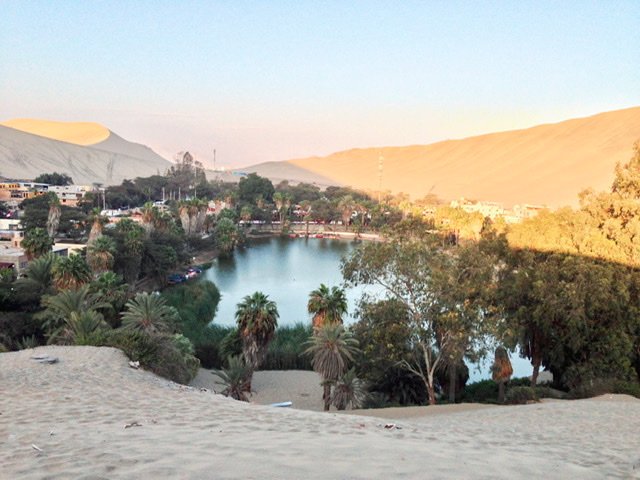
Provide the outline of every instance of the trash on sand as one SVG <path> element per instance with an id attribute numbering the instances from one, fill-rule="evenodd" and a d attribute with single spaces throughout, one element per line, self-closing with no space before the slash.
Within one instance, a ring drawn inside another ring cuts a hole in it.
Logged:
<path id="1" fill-rule="evenodd" d="M 125 429 L 133 427 L 140 427 L 143 425 L 136 421 L 133 422 L 125 425 L 124 428 Z"/>
<path id="2" fill-rule="evenodd" d="M 47 355 L 38 355 L 36 356 L 32 356 L 31 359 L 37 361 L 38 363 L 51 364 L 57 363 L 60 360 L 56 357 L 51 357 Z"/>
<path id="3" fill-rule="evenodd" d="M 140 367 L 140 362 L 138 361 L 130 361 L 129 364 L 130 367 L 135 369 L 139 369 Z"/>
<path id="4" fill-rule="evenodd" d="M 39 452 L 40 452 L 44 451 L 36 445 L 35 444 L 31 444 L 31 447 L 35 450 Z"/>

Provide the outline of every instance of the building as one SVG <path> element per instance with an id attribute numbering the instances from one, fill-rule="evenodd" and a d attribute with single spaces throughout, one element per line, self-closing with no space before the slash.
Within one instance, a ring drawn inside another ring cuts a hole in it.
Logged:
<path id="1" fill-rule="evenodd" d="M 69 206 L 77 206 L 78 202 L 89 192 L 93 191 L 93 187 L 81 185 L 74 185 L 58 186 L 50 185 L 47 190 L 56 194 L 61 204 Z"/>

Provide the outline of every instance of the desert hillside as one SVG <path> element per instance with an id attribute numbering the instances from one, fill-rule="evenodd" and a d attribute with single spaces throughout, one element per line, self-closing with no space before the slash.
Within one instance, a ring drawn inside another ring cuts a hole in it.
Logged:
<path id="1" fill-rule="evenodd" d="M 120 184 L 122 180 L 164 172 L 172 164 L 145 146 L 127 141 L 99 124 L 91 123 L 71 123 L 24 119 L 0 122 L 0 175 L 8 178 L 31 179 L 42 173 L 58 172 L 70 175 L 76 184 L 89 184 L 97 182 L 107 185 Z"/>
<path id="2" fill-rule="evenodd" d="M 521 130 L 501 132 L 431 144 L 400 147 L 362 148 L 339 152 L 325 157 L 315 157 L 281 162 L 277 177 L 294 178 L 297 170 L 302 169 L 325 179 L 324 183 L 342 184 L 375 191 L 379 188 L 379 157 L 383 156 L 382 190 L 409 193 L 414 200 L 433 192 L 445 200 L 464 198 L 502 202 L 507 206 L 520 203 L 545 204 L 553 207 L 577 204 L 577 194 L 585 188 L 605 189 L 610 186 L 615 165 L 631 158 L 634 143 L 640 139 L 640 106 Z M 244 170 L 261 172 L 263 165 L 258 165 Z M 275 169 L 272 164 L 269 169 L 272 173 Z"/>

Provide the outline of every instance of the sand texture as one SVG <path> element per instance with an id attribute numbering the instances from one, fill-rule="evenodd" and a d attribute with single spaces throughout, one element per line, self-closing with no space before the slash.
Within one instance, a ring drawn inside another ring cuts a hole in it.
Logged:
<path id="1" fill-rule="evenodd" d="M 590 187 L 599 190 L 610 189 L 616 163 L 629 161 L 633 154 L 633 144 L 640 140 L 640 106 L 526 129 L 495 133 L 429 144 L 400 147 L 361 148 L 340 152 L 324 157 L 316 157 L 280 162 L 280 170 L 274 165 L 258 165 L 247 169 L 279 178 L 294 176 L 301 168 L 337 183 L 371 191 L 388 190 L 394 193 L 406 192 L 415 200 L 432 193 L 446 200 L 462 198 L 501 202 L 507 207 L 516 204 L 544 204 L 551 207 L 578 204 L 578 192 Z M 383 168 L 381 181 L 379 175 L 379 158 L 383 155 Z"/>
<path id="2" fill-rule="evenodd" d="M 47 138 L 84 146 L 95 144 L 105 140 L 109 137 L 110 133 L 108 129 L 100 124 L 89 122 L 64 122 L 34 119 L 13 119 L 5 122 L 0 122 L 1 125 L 29 133 Z"/>
<path id="3" fill-rule="evenodd" d="M 97 124 L 67 124 L 55 122 L 44 122 L 27 125 L 27 127 L 53 124 L 56 135 L 50 132 L 50 137 L 59 137 L 55 139 L 29 132 L 29 130 L 44 133 L 41 129 L 30 128 L 24 131 L 0 124 L 0 175 L 6 178 L 17 179 L 33 179 L 42 173 L 53 172 L 64 173 L 71 176 L 75 184 L 91 185 L 96 182 L 108 185 L 120 184 L 123 180 L 149 176 L 165 172 L 172 164 L 143 145 L 128 142 L 112 132 Z M 81 142 L 90 142 L 87 147 Z M 89 127 L 82 129 L 76 125 Z M 11 121 L 4 124 L 11 125 Z"/>
<path id="4" fill-rule="evenodd" d="M 314 412 L 241 403 L 199 389 L 179 386 L 146 372 L 129 368 L 123 354 L 116 349 L 87 347 L 42 347 L 32 350 L 0 354 L 0 477 L 4 479 L 129 479 L 133 478 L 212 479 L 313 479 L 534 478 L 561 479 L 640 478 L 640 401 L 622 396 L 602 397 L 596 400 L 545 403 L 525 406 L 485 408 L 434 415 L 419 415 L 414 408 L 406 419 L 403 410 L 386 411 L 393 420 L 355 415 Z M 59 358 L 56 364 L 40 364 L 29 357 L 45 354 Z"/>

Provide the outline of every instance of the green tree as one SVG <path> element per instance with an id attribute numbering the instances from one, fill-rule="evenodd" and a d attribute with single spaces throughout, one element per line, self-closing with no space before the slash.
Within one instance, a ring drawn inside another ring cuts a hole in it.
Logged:
<path id="1" fill-rule="evenodd" d="M 167 305 L 164 299 L 160 296 L 144 292 L 137 295 L 126 303 L 125 310 L 122 314 L 122 328 L 126 330 L 140 331 L 153 334 L 172 331 L 175 323 L 179 320 L 176 309 Z"/>
<path id="2" fill-rule="evenodd" d="M 51 252 L 54 242 L 44 229 L 36 227 L 26 231 L 23 239 L 21 245 L 29 259 L 33 259 Z"/>
<path id="3" fill-rule="evenodd" d="M 248 204 L 257 205 L 260 201 L 267 202 L 271 202 L 275 190 L 272 183 L 269 179 L 261 177 L 255 173 L 250 173 L 249 175 L 240 179 L 238 186 L 238 193 L 240 201 Z"/>
<path id="4" fill-rule="evenodd" d="M 330 324 L 322 327 L 310 338 L 305 354 L 312 356 L 311 362 L 313 369 L 321 376 L 323 389 L 324 410 L 329 411 L 332 400 L 332 387 L 346 372 L 349 364 L 357 353 L 357 342 L 350 333 L 341 324 Z"/>
<path id="5" fill-rule="evenodd" d="M 49 333 L 50 342 L 55 342 L 60 336 L 64 339 L 68 332 L 66 329 L 70 328 L 69 321 L 80 320 L 80 316 L 83 312 L 96 311 L 99 309 L 108 307 L 107 303 L 101 300 L 99 296 L 90 292 L 89 285 L 84 285 L 74 290 L 63 290 L 55 295 L 45 295 L 42 300 L 42 306 L 46 309 L 39 315 L 43 320 L 44 326 Z M 73 315 L 75 320 L 70 320 Z"/>
<path id="6" fill-rule="evenodd" d="M 214 231 L 215 240 L 221 255 L 226 256 L 230 255 L 238 242 L 239 236 L 239 232 L 235 224 L 229 218 L 219 219 Z"/>
<path id="7" fill-rule="evenodd" d="M 322 283 L 319 288 L 310 292 L 307 307 L 308 312 L 313 315 L 312 322 L 315 331 L 325 324 L 343 324 L 343 317 L 347 312 L 347 302 L 344 290 L 338 287 L 334 286 L 330 288 Z"/>
<path id="8" fill-rule="evenodd" d="M 365 244 L 352 253 L 350 257 L 343 261 L 342 270 L 345 280 L 351 284 L 361 284 L 378 285 L 383 289 L 388 299 L 395 299 L 403 304 L 408 312 L 412 334 L 411 342 L 421 354 L 412 362 L 403 362 L 405 367 L 423 381 L 428 394 L 430 404 L 435 404 L 436 400 L 435 372 L 445 360 L 448 349 L 457 344 L 460 331 L 473 331 L 467 327 L 461 330 L 458 314 L 443 315 L 443 304 L 434 285 L 434 278 L 439 275 L 438 270 L 447 265 L 446 257 L 451 254 L 442 250 L 440 238 L 428 234 L 428 225 L 413 221 L 397 225 L 386 242 Z M 484 321 L 482 315 L 468 317 L 469 321 Z M 483 342 L 484 338 L 474 338 L 473 342 Z M 471 299 L 461 298 L 465 302 Z"/>
<path id="9" fill-rule="evenodd" d="M 80 254 L 72 254 L 67 257 L 58 257 L 52 268 L 54 279 L 54 283 L 59 290 L 66 289 L 76 289 L 83 285 L 87 284 L 91 279 L 91 271 L 85 259 Z"/>
<path id="10" fill-rule="evenodd" d="M 116 250 L 116 245 L 114 240 L 110 237 L 105 236 L 101 236 L 88 244 L 87 251 L 87 262 L 95 275 L 110 270 L 113 266 Z"/>
<path id="11" fill-rule="evenodd" d="M 261 292 L 256 292 L 250 296 L 245 296 L 242 301 L 238 303 L 235 316 L 243 347 L 243 354 L 247 364 L 255 371 L 263 363 L 267 353 L 268 346 L 274 336 L 279 314 L 275 303 L 267 298 L 269 297 Z"/>
<path id="12" fill-rule="evenodd" d="M 57 186 L 63 186 L 72 185 L 73 181 L 71 177 L 64 173 L 60 173 L 54 172 L 52 173 L 47 173 L 41 174 L 34 179 L 34 183 L 42 183 Z"/>

